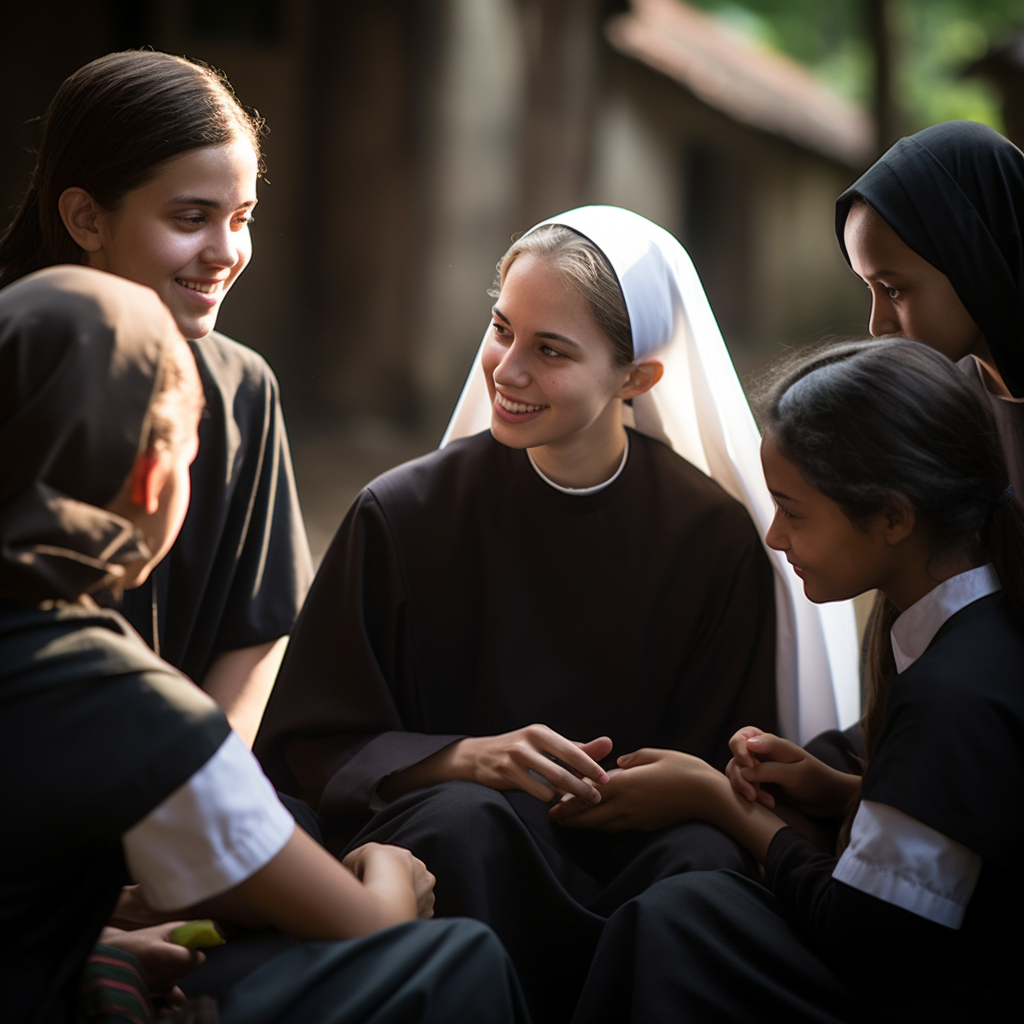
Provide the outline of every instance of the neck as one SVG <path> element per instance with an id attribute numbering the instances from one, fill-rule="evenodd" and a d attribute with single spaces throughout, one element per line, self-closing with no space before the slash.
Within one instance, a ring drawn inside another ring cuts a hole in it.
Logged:
<path id="1" fill-rule="evenodd" d="M 978 365 L 984 385 L 990 393 L 1002 398 L 1009 398 L 1013 397 L 1003 380 L 998 370 L 990 349 L 986 340 L 982 338 L 971 354 Z"/>
<path id="2" fill-rule="evenodd" d="M 953 577 L 985 563 L 960 552 L 954 552 L 941 556 L 936 556 L 925 553 L 925 557 L 913 559 L 894 579 L 888 581 L 879 588 L 901 614 L 940 584 Z"/>
<path id="3" fill-rule="evenodd" d="M 616 472 L 622 459 L 627 440 L 625 428 L 620 421 L 596 443 L 593 437 L 573 437 L 557 442 L 529 449 L 530 455 L 541 472 L 550 480 L 564 487 L 583 488 L 595 486 L 607 480 Z"/>

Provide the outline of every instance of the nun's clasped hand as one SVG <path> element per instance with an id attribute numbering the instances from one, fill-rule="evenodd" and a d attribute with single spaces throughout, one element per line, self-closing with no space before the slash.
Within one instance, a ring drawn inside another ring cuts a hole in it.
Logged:
<path id="1" fill-rule="evenodd" d="M 599 792 L 584 779 L 600 784 L 608 781 L 608 775 L 597 762 L 612 750 L 612 741 L 607 737 L 600 737 L 584 743 L 570 741 L 545 725 L 535 724 L 508 733 L 492 736 L 465 738 L 458 743 L 458 757 L 471 760 L 473 781 L 497 790 L 521 790 L 543 801 L 550 801 L 555 794 L 570 794 L 589 805 L 600 802 Z"/>

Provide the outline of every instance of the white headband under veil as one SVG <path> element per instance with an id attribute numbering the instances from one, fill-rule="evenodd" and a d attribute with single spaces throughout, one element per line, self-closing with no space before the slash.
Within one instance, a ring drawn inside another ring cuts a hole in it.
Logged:
<path id="1" fill-rule="evenodd" d="M 664 377 L 654 389 L 635 399 L 626 413 L 638 430 L 670 445 L 677 453 L 709 475 L 745 506 L 763 538 L 775 511 L 764 481 L 759 458 L 760 437 L 707 298 L 688 254 L 671 234 L 639 215 L 618 207 L 590 206 L 572 210 L 534 226 L 558 223 L 589 238 L 606 256 L 620 283 L 628 312 L 636 361 L 652 356 L 664 364 Z M 774 569 L 777 623 L 777 676 L 779 721 L 784 734 L 802 743 L 826 729 L 849 726 L 860 717 L 857 640 L 851 602 L 816 606 L 806 599 L 800 582 L 781 553 L 766 549 Z M 479 351 L 441 444 L 489 428 L 491 410 Z"/>

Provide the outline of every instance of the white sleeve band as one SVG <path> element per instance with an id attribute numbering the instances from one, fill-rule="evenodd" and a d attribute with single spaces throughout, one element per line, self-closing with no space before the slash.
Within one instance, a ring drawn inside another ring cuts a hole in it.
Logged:
<path id="1" fill-rule="evenodd" d="M 210 759 L 197 772 L 122 837 L 126 860 L 133 878 L 140 883 L 147 902 L 156 909 L 171 910 L 187 907 L 230 889 L 255 873 L 277 855 L 292 835 L 295 824 L 251 753 L 233 731 Z"/>
<path id="2" fill-rule="evenodd" d="M 946 927 L 958 930 L 980 874 L 982 859 L 972 851 L 895 808 L 871 801 L 862 801 L 852 825 L 850 843 L 833 872 L 834 879 Z"/>

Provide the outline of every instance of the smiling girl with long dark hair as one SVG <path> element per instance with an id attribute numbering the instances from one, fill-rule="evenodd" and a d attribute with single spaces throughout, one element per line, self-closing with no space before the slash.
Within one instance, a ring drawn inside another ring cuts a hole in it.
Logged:
<path id="1" fill-rule="evenodd" d="M 213 331 L 222 302 L 251 257 L 250 223 L 257 198 L 262 121 L 241 106 L 225 79 L 206 66 L 164 53 L 131 51 L 104 56 L 79 69 L 60 86 L 41 122 L 36 166 L 24 200 L 0 242 L 0 286 L 59 262 L 91 266 L 152 287 L 166 304 L 196 357 L 206 399 L 200 455 L 192 469 L 193 502 L 176 548 L 143 587 L 125 597 L 123 613 L 156 651 L 214 695 L 246 742 L 251 744 L 288 635 L 311 577 L 310 556 L 299 509 L 276 380 L 260 355 Z"/>

